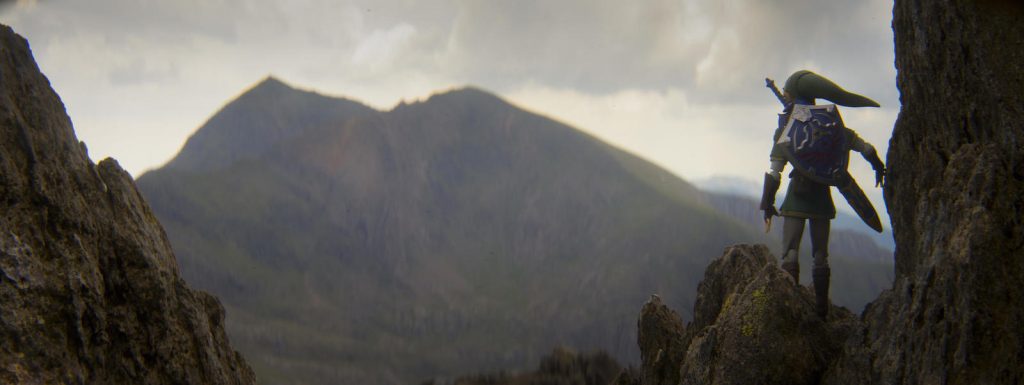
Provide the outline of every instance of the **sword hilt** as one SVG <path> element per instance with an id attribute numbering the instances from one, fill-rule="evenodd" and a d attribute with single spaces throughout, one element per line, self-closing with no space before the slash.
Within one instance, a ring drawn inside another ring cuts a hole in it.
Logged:
<path id="1" fill-rule="evenodd" d="M 786 107 L 787 103 L 783 95 L 778 89 L 775 84 L 774 80 L 767 77 L 765 79 L 766 87 L 770 89 L 782 105 Z"/>

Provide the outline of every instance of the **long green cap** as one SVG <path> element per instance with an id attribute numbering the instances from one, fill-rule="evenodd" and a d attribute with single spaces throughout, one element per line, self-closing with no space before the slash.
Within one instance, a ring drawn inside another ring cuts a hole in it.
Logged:
<path id="1" fill-rule="evenodd" d="M 784 87 L 785 91 L 796 97 L 809 99 L 820 98 L 828 100 L 836 104 L 851 107 L 881 107 L 878 103 L 867 97 L 849 92 L 840 87 L 833 82 L 826 78 L 810 71 L 806 70 L 800 70 L 792 74 L 787 80 Z"/>

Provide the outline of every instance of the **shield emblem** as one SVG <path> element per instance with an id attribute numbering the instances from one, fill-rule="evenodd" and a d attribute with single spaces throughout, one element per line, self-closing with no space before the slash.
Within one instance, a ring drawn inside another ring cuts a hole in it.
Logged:
<path id="1" fill-rule="evenodd" d="M 841 175 L 846 172 L 849 156 L 849 146 L 845 128 L 836 105 L 809 105 L 795 104 L 782 134 L 776 144 L 782 146 L 788 161 L 801 173 L 817 182 L 835 186 L 841 182 Z"/>

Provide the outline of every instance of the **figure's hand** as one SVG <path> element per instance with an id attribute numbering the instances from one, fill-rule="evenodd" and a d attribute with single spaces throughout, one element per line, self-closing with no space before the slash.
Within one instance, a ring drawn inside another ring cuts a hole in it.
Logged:
<path id="1" fill-rule="evenodd" d="M 778 212 L 773 205 L 767 206 L 768 207 L 764 209 L 764 221 L 767 222 L 774 216 L 779 216 Z"/>
<path id="2" fill-rule="evenodd" d="M 884 187 L 884 182 L 886 171 L 885 165 L 878 156 L 877 152 L 875 151 L 873 147 L 869 147 L 868 152 L 863 154 L 866 160 L 868 160 L 872 167 L 875 171 L 876 187 Z"/>

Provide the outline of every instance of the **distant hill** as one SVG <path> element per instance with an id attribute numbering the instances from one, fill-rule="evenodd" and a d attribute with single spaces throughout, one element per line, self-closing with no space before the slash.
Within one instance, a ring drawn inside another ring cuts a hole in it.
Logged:
<path id="1" fill-rule="evenodd" d="M 687 318 L 706 262 L 737 241 L 766 242 L 756 227 L 722 213 L 708 202 L 707 195 L 662 169 L 556 121 L 520 109 L 475 87 L 457 89 L 387 111 L 375 111 L 355 102 L 294 89 L 270 77 L 225 106 L 192 136 L 178 156 L 164 167 L 139 177 L 138 186 L 165 227 L 187 281 L 220 297 L 228 310 L 227 327 L 233 344 L 244 353 L 263 383 L 403 383 L 499 369 L 523 369 L 535 365 L 543 354 L 559 344 L 585 350 L 603 349 L 624 362 L 636 362 L 635 325 L 637 305 L 656 292 Z M 863 274 L 884 277 L 873 264 Z M 873 297 L 883 286 L 868 288 L 864 298 Z"/>
<path id="2" fill-rule="evenodd" d="M 839 229 L 860 234 L 869 238 L 879 247 L 888 251 L 886 261 L 891 261 L 891 254 L 895 247 L 892 231 L 888 223 L 883 223 L 884 230 L 881 234 L 873 231 L 855 214 L 847 211 L 849 207 L 843 200 L 842 196 L 833 189 L 833 197 L 837 210 L 837 215 L 831 225 L 833 230 Z M 762 191 L 762 186 L 748 179 L 732 176 L 719 175 L 697 180 L 693 182 L 699 189 L 709 193 L 724 196 L 731 196 L 742 199 L 755 199 L 759 202 Z M 785 197 L 787 182 L 784 182 L 778 193 L 777 204 L 781 204 Z M 885 207 L 875 207 L 879 214 L 885 215 Z M 755 173 L 754 177 L 761 177 Z M 883 216 L 883 221 L 887 218 Z"/>

